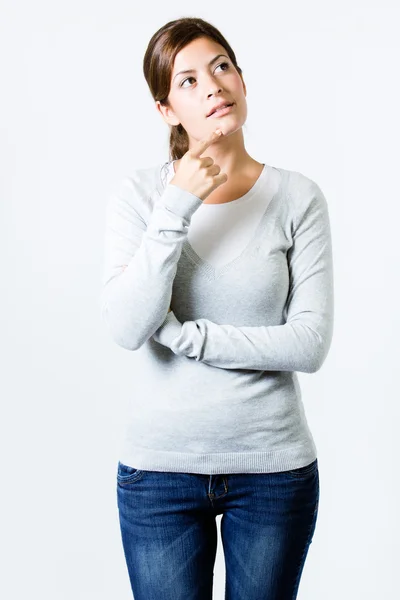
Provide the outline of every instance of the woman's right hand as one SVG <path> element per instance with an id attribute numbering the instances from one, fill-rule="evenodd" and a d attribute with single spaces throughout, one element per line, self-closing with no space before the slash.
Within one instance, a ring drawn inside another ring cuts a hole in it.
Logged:
<path id="1" fill-rule="evenodd" d="M 226 182 L 228 178 L 225 173 L 220 173 L 220 167 L 215 163 L 211 157 L 200 157 L 201 154 L 213 143 L 223 135 L 220 129 L 220 133 L 213 132 L 204 139 L 200 140 L 195 146 L 187 151 L 180 160 L 180 163 L 174 176 L 170 181 L 170 183 L 190 192 L 204 201 L 209 195 L 213 191 L 222 184 Z"/>

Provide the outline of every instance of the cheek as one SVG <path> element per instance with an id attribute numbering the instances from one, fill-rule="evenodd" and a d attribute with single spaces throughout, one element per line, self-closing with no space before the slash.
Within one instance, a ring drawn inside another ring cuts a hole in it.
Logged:
<path id="1" fill-rule="evenodd" d="M 240 99 L 244 99 L 246 98 L 244 89 L 243 84 L 240 78 L 236 81 L 235 82 L 235 86 L 234 93 L 235 93 L 237 98 Z"/>
<path id="2" fill-rule="evenodd" d="M 202 116 L 201 107 L 201 101 L 193 95 L 189 97 L 189 94 L 186 99 L 182 100 L 177 108 L 177 115 L 184 125 L 184 123 L 194 123 Z"/>

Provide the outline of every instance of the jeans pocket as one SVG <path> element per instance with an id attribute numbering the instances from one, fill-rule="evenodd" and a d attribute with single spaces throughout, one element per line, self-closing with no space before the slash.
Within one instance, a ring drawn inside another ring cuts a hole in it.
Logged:
<path id="1" fill-rule="evenodd" d="M 117 479 L 118 483 L 122 484 L 126 484 L 134 482 L 143 476 L 145 471 L 130 466 L 122 463 L 118 460 L 117 475 Z"/>
<path id="2" fill-rule="evenodd" d="M 300 467 L 286 471 L 286 473 L 290 476 L 295 478 L 299 478 L 304 477 L 310 474 L 313 474 L 318 468 L 318 461 L 316 458 L 314 461 L 307 465 L 302 467 Z"/>

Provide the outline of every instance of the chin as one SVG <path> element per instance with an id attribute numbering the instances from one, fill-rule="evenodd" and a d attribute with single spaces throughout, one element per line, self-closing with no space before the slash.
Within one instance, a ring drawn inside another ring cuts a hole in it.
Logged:
<path id="1" fill-rule="evenodd" d="M 242 128 L 242 127 L 244 123 L 242 123 L 238 124 L 235 120 L 235 122 L 228 123 L 222 123 L 218 126 L 222 131 L 224 136 L 227 136 L 233 134 Z"/>

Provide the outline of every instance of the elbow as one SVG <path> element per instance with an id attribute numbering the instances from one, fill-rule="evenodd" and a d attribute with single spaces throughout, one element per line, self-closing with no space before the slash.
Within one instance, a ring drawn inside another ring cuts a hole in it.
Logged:
<path id="1" fill-rule="evenodd" d="M 312 327 L 308 325 L 302 328 L 302 333 L 304 334 L 303 343 L 301 346 L 301 356 L 299 359 L 298 371 L 309 373 L 316 373 L 323 365 L 328 354 L 331 343 L 332 335 L 332 329 L 327 330 L 326 328 L 318 331 L 316 327 Z"/>
<path id="2" fill-rule="evenodd" d="M 109 326 L 107 328 L 111 338 L 113 342 L 122 348 L 126 350 L 133 351 L 137 350 L 141 346 L 137 342 L 127 338 L 126 336 L 120 334 L 114 330 Z"/>
<path id="3" fill-rule="evenodd" d="M 131 341 L 126 339 L 126 337 L 125 337 L 111 333 L 111 337 L 112 339 L 117 345 L 126 350 L 133 351 L 137 350 L 140 346 L 139 346 L 135 343 L 131 343 Z"/>
<path id="4" fill-rule="evenodd" d="M 320 370 L 324 363 L 328 354 L 331 342 L 331 339 L 325 339 L 317 333 L 316 335 L 317 339 L 315 341 L 305 354 L 307 357 L 307 359 L 302 370 L 307 373 L 315 373 Z"/>
<path id="5" fill-rule="evenodd" d="M 321 368 L 323 363 L 320 361 L 314 360 L 310 360 L 303 366 L 305 367 L 301 370 L 304 372 L 310 374 L 315 373 Z"/>
<path id="6" fill-rule="evenodd" d="M 107 305 L 103 305 L 101 309 L 101 319 L 114 343 L 123 348 L 127 350 L 134 351 L 139 349 L 142 344 L 135 336 L 129 334 L 128 329 L 126 328 L 117 327 L 113 322 L 108 311 Z"/>
<path id="7" fill-rule="evenodd" d="M 112 317 L 112 311 L 109 310 L 107 303 L 103 303 L 101 310 L 101 318 L 112 340 L 118 345 L 126 350 L 135 351 L 141 348 L 152 336 L 161 323 L 156 323 L 143 321 L 140 322 L 127 324 L 125 320 L 121 320 L 117 324 Z M 164 316 L 162 320 L 166 320 Z"/>

